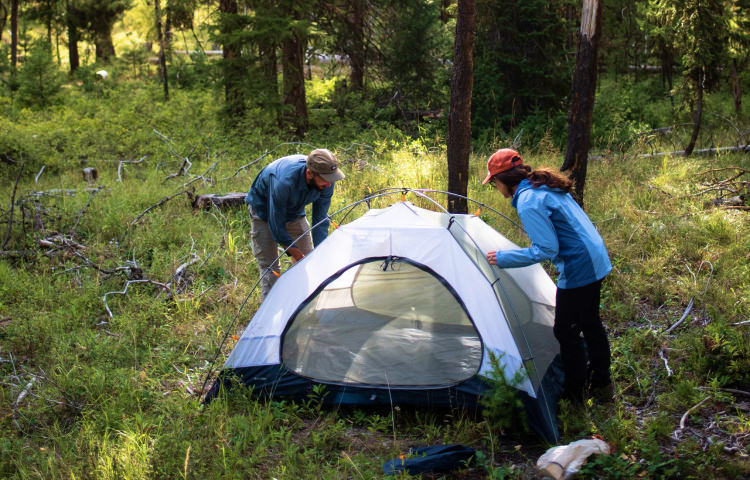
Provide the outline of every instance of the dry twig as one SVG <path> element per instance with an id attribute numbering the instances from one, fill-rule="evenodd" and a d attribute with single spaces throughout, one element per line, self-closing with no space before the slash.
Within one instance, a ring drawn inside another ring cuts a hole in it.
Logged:
<path id="1" fill-rule="evenodd" d="M 700 407 L 701 406 L 708 401 L 712 397 L 708 396 L 702 400 L 698 403 L 686 411 L 681 418 L 679 426 L 680 430 L 684 430 L 685 428 L 685 424 L 689 414 Z"/>
<path id="2" fill-rule="evenodd" d="M 122 179 L 121 173 L 123 164 L 139 164 L 143 162 L 147 157 L 145 155 L 138 160 L 124 160 L 119 162 L 118 167 L 117 174 L 118 172 L 118 177 L 117 181 L 121 183 Z"/>
<path id="3" fill-rule="evenodd" d="M 668 334 L 672 331 L 683 322 L 688 315 L 692 309 L 694 303 L 694 299 L 692 296 L 689 302 L 689 303 L 680 319 L 671 326 L 665 331 L 665 334 Z"/>
<path id="4" fill-rule="evenodd" d="M 116 291 L 106 292 L 103 297 L 105 308 L 109 316 L 109 318 L 113 318 L 113 315 L 109 307 L 107 300 L 107 296 L 111 294 L 119 294 L 123 295 L 127 294 L 130 285 L 134 283 L 142 283 L 151 284 L 156 286 L 162 289 L 167 292 L 171 291 L 170 290 L 170 285 L 146 279 L 139 280 L 127 280 L 124 289 L 120 291 Z"/>

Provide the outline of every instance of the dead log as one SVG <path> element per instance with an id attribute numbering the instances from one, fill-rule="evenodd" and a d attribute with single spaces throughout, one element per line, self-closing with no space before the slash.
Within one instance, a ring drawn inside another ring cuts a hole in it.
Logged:
<path id="1" fill-rule="evenodd" d="M 245 202 L 246 193 L 242 192 L 235 192 L 227 194 L 207 194 L 195 195 L 188 193 L 193 209 L 210 209 L 214 207 L 221 209 L 225 209 L 242 206 Z"/>

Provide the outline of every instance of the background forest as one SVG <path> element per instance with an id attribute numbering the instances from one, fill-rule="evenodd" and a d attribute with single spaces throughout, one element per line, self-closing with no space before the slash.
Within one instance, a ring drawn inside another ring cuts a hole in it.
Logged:
<path id="1" fill-rule="evenodd" d="M 0 0 L 0 478 L 381 478 L 383 463 L 417 445 L 460 442 L 478 449 L 474 463 L 445 478 L 535 478 L 534 461 L 549 446 L 524 428 L 501 381 L 482 413 L 394 408 L 383 410 L 333 410 L 322 406 L 323 390 L 301 403 L 262 402 L 239 390 L 204 407 L 200 403 L 204 382 L 221 364 L 259 304 L 256 268 L 249 244 L 250 225 L 244 208 L 202 209 L 193 202 L 197 194 L 246 192 L 258 170 L 275 158 L 326 146 L 343 161 L 348 178 L 337 187 L 331 212 L 385 187 L 448 189 L 447 143 L 457 5 L 454 0 L 219 0 Z M 750 478 L 750 230 L 748 194 L 750 123 L 743 94 L 750 86 L 750 4 L 743 0 L 612 0 L 604 3 L 584 207 L 606 241 L 614 268 L 603 289 L 602 314 L 611 337 L 617 397 L 613 406 L 560 407 L 559 424 L 564 443 L 598 434 L 617 448 L 614 454 L 590 459 L 581 478 Z M 565 0 L 477 0 L 468 195 L 517 220 L 510 205 L 482 183 L 488 155 L 499 147 L 514 145 L 531 165 L 561 167 L 568 141 L 568 115 L 582 3 Z M 484 211 L 481 218 L 520 245 L 528 240 L 505 219 Z"/>

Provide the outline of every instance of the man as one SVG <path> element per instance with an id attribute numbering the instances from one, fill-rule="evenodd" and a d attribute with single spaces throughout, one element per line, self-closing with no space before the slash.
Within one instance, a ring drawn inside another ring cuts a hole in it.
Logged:
<path id="1" fill-rule="evenodd" d="M 327 216 L 334 188 L 334 183 L 346 177 L 340 169 L 338 159 L 328 149 L 315 149 L 308 156 L 292 155 L 278 159 L 263 168 L 254 181 L 245 199 L 251 216 L 252 236 L 252 249 L 260 270 L 262 299 L 266 297 L 280 272 L 277 245 L 281 245 L 296 262 L 302 258 L 327 237 L 329 223 Z M 312 231 L 312 239 L 309 231 L 310 225 L 305 216 L 305 205 L 312 203 L 312 223 L 317 226 Z M 271 266 L 272 272 L 262 275 Z"/>

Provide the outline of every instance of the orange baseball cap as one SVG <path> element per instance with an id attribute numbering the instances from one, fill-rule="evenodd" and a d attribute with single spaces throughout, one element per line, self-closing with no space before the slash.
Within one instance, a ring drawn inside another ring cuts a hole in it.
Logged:
<path id="1" fill-rule="evenodd" d="M 487 165 L 488 173 L 487 177 L 483 180 L 482 184 L 487 184 L 494 175 L 504 172 L 522 164 L 522 159 L 518 152 L 512 149 L 506 148 L 497 151 L 489 157 Z"/>

